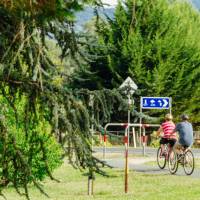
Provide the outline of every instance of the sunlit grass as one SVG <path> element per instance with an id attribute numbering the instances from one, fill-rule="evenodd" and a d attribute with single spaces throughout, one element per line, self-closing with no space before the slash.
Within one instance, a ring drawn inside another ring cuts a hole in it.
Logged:
<path id="1" fill-rule="evenodd" d="M 103 177 L 96 174 L 96 179 L 94 183 L 94 196 L 91 197 L 87 196 L 87 176 L 84 176 L 85 172 L 81 172 L 72 168 L 69 164 L 65 163 L 60 168 L 55 171 L 54 176 L 60 180 L 60 183 L 46 179 L 43 183 L 45 191 L 49 194 L 50 198 L 48 198 L 41 194 L 37 189 L 32 186 L 30 188 L 30 195 L 32 200 L 78 200 L 89 199 L 102 200 L 106 199 L 113 200 L 160 200 L 158 199 L 167 200 L 186 200 L 199 200 L 199 192 L 200 178 L 194 178 L 190 176 L 180 176 L 167 174 L 159 175 L 145 174 L 133 171 L 129 171 L 129 181 L 128 194 L 124 194 L 124 171 L 122 170 L 111 169 L 105 168 L 106 172 L 111 176 L 109 177 Z M 4 190 L 4 192 L 8 200 L 24 200 L 25 198 L 19 196 L 11 186 Z"/>

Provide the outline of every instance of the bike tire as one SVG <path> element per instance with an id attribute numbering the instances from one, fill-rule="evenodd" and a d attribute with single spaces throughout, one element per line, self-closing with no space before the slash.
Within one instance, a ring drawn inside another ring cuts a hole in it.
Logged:
<path id="1" fill-rule="evenodd" d="M 191 150 L 187 150 L 184 154 L 184 158 L 183 167 L 186 174 L 187 175 L 191 175 L 193 173 L 194 169 L 194 164 L 195 166 L 194 161 L 194 156 Z"/>
<path id="2" fill-rule="evenodd" d="M 177 172 L 178 168 L 178 164 L 177 155 L 175 151 L 173 149 L 169 155 L 168 162 L 168 168 L 171 174 L 175 174 Z"/>
<path id="3" fill-rule="evenodd" d="M 161 156 L 162 150 L 160 146 L 157 151 L 157 162 L 158 166 L 160 169 L 164 169 L 166 165 L 166 156 L 162 156 L 162 154 Z"/>

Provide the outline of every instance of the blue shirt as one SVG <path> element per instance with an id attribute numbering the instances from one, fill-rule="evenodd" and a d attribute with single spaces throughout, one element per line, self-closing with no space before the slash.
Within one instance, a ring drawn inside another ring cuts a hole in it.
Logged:
<path id="1" fill-rule="evenodd" d="M 184 121 L 179 123 L 176 125 L 175 132 L 176 130 L 179 134 L 179 142 L 181 145 L 185 145 L 189 147 L 190 146 L 193 144 L 193 131 L 192 124 L 187 121 Z"/>

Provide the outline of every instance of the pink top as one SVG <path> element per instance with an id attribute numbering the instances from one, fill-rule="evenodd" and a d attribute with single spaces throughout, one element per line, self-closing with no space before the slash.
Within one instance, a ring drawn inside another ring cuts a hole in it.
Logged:
<path id="1" fill-rule="evenodd" d="M 170 121 L 167 121 L 163 123 L 162 122 L 161 126 L 163 130 L 164 135 L 163 138 L 174 138 L 175 140 L 176 136 L 176 133 L 174 132 L 173 134 L 173 132 L 175 128 L 175 124 L 174 123 Z"/>

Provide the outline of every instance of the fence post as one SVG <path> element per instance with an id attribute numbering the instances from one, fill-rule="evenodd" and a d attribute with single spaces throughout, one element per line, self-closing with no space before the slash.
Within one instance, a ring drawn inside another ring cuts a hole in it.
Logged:
<path id="1" fill-rule="evenodd" d="M 105 130 L 103 137 L 104 144 L 103 153 L 103 158 L 105 161 L 106 155 L 106 147 L 107 137 L 106 132 Z"/>
<path id="2" fill-rule="evenodd" d="M 145 127 L 143 127 L 143 134 L 142 138 L 143 150 L 143 156 L 145 156 L 145 138 L 146 140 L 145 136 L 146 138 Z"/>
<path id="3" fill-rule="evenodd" d="M 136 142 L 135 129 L 133 126 L 132 128 L 133 142 L 134 148 L 136 148 Z"/>

